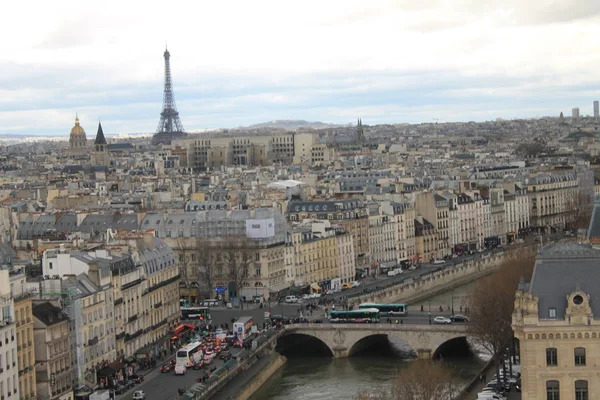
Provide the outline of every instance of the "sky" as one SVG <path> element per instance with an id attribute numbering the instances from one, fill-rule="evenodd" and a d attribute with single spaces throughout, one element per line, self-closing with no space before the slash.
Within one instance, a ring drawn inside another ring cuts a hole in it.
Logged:
<path id="1" fill-rule="evenodd" d="M 299 119 L 345 124 L 362 118 L 364 124 L 475 121 L 570 114 L 572 107 L 580 107 L 581 115 L 592 114 L 592 102 L 600 99 L 600 3 L 596 0 L 284 0 L 106 1 L 32 0 L 4 4 L 0 47 L 0 134 L 22 134 L 69 135 L 76 112 L 90 137 L 101 119 L 105 134 L 152 133 L 157 129 L 162 103 L 165 45 L 169 47 L 176 102 L 184 128 L 189 131 L 244 126 L 276 119 Z"/>

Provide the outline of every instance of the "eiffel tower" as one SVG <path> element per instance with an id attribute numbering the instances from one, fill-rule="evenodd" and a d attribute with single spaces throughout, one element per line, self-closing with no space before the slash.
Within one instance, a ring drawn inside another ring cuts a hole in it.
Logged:
<path id="1" fill-rule="evenodd" d="M 178 139 L 187 136 L 185 132 L 176 107 L 170 68 L 170 53 L 166 48 L 164 53 L 165 65 L 165 75 L 163 99 L 163 106 L 157 130 L 152 140 L 152 144 L 156 145 L 161 144 L 170 144 L 173 139 Z"/>

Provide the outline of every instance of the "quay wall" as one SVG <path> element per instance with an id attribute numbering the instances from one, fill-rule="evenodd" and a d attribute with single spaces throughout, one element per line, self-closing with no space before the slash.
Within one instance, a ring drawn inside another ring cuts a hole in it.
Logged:
<path id="1" fill-rule="evenodd" d="M 248 383 L 243 387 L 239 393 L 235 396 L 233 400 L 247 400 L 269 379 L 288 361 L 284 356 L 279 355 L 275 355 L 273 361 L 269 365 L 264 368 Z"/>
<path id="2" fill-rule="evenodd" d="M 446 267 L 442 267 L 438 270 L 429 274 L 414 278 L 410 278 L 397 284 L 348 299 L 353 304 L 355 308 L 362 303 L 415 303 L 419 301 L 445 291 L 450 290 L 455 287 L 474 281 L 495 271 L 508 257 L 506 252 L 498 252 L 486 258 L 478 258 L 458 264 Z"/>

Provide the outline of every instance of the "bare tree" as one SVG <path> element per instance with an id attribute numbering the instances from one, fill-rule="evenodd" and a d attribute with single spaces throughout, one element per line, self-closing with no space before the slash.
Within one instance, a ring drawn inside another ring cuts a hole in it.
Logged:
<path id="1" fill-rule="evenodd" d="M 510 254 L 498 271 L 491 276 L 480 280 L 468 296 L 468 306 L 470 321 L 467 328 L 471 336 L 477 340 L 481 345 L 496 358 L 496 371 L 499 372 L 501 358 L 504 354 L 504 350 L 511 344 L 513 338 L 512 323 L 512 314 L 514 306 L 514 297 L 521 277 L 530 280 L 535 262 L 535 250 L 521 250 Z"/>
<path id="2" fill-rule="evenodd" d="M 247 281 L 250 275 L 250 268 L 255 256 L 256 246 L 244 236 L 245 237 L 234 237 L 227 240 L 227 245 L 226 249 L 223 253 L 224 265 L 224 274 L 234 286 L 233 289 L 239 298 L 241 289 Z"/>
<path id="3" fill-rule="evenodd" d="M 588 228 L 593 209 L 593 197 L 578 189 L 575 194 L 575 195 L 567 199 L 566 206 L 566 228 L 571 230 Z"/>
<path id="4" fill-rule="evenodd" d="M 451 368 L 441 362 L 436 362 L 428 360 L 414 360 L 408 368 L 402 370 L 393 378 L 391 388 L 386 390 L 380 388 L 367 392 L 361 392 L 355 400 L 442 400 L 453 399 L 460 389 L 460 385 L 453 376 Z"/>
<path id="5" fill-rule="evenodd" d="M 215 287 L 216 281 L 222 274 L 219 270 L 220 249 L 216 246 L 212 245 L 210 241 L 204 238 L 196 238 L 196 250 L 195 254 L 198 262 L 198 266 L 197 275 L 201 286 L 204 285 L 207 289 L 210 298 L 212 297 L 212 293 Z"/>

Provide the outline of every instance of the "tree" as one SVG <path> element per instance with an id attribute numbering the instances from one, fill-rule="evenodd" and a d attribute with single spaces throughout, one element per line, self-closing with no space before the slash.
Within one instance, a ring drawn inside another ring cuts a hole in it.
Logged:
<path id="1" fill-rule="evenodd" d="M 392 385 L 390 389 L 383 389 L 379 388 L 374 391 L 364 392 L 359 394 L 356 400 L 424 400 L 453 399 L 460 389 L 460 385 L 453 376 L 451 368 L 439 361 L 423 360 L 414 360 L 409 367 L 400 371 L 392 380 Z"/>
<path id="2" fill-rule="evenodd" d="M 514 299 L 521 277 L 530 280 L 535 262 L 536 250 L 524 249 L 509 254 L 504 262 L 494 274 L 486 278 L 480 280 L 470 293 L 467 299 L 470 321 L 467 327 L 469 334 L 496 358 L 496 370 L 499 374 L 500 361 L 506 347 L 511 345 L 513 337 L 512 324 L 512 315 L 514 307 Z"/>
<path id="3" fill-rule="evenodd" d="M 196 238 L 196 257 L 198 261 L 198 268 L 197 273 L 198 279 L 201 285 L 203 284 L 207 289 L 208 294 L 212 299 L 212 294 L 215 287 L 215 282 L 218 277 L 222 275 L 219 270 L 219 264 L 220 250 L 217 245 L 216 248 L 205 238 Z"/>
<path id="4" fill-rule="evenodd" d="M 567 199 L 565 211 L 566 211 L 566 228 L 572 230 L 588 228 L 593 210 L 593 197 L 587 194 L 578 188 L 575 195 Z"/>
<path id="5" fill-rule="evenodd" d="M 231 284 L 233 282 L 233 289 L 239 298 L 241 288 L 242 288 L 250 275 L 249 270 L 255 256 L 256 246 L 253 242 L 248 240 L 245 236 L 241 237 L 232 237 L 225 241 L 226 246 L 223 253 L 224 269 L 224 276 L 228 278 Z"/>
<path id="6" fill-rule="evenodd" d="M 546 147 L 543 143 L 535 142 L 525 143 L 519 146 L 516 150 L 517 154 L 524 156 L 528 158 L 534 158 L 546 151 Z"/>

